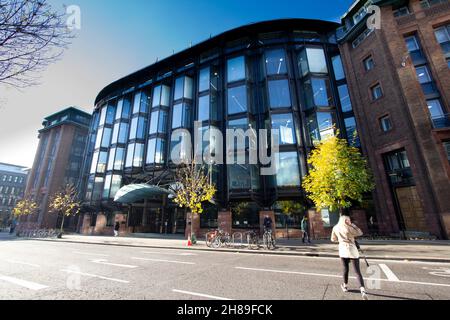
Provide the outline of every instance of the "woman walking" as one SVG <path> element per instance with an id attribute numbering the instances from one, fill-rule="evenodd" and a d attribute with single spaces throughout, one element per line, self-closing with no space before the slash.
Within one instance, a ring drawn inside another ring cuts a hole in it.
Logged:
<path id="1" fill-rule="evenodd" d="M 356 237 L 362 236 L 363 232 L 354 224 L 351 221 L 350 216 L 341 216 L 338 224 L 333 229 L 331 239 L 332 242 L 339 242 L 339 253 L 343 267 L 343 278 L 344 282 L 341 286 L 341 288 L 344 292 L 348 292 L 349 266 L 351 261 L 356 274 L 358 282 L 359 282 L 362 298 L 366 300 L 368 299 L 362 274 L 360 268 L 360 259 L 359 252 L 355 240 Z"/>

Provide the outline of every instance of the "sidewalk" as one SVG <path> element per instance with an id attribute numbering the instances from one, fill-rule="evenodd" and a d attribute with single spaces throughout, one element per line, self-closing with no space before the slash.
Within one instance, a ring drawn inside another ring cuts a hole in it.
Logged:
<path id="1" fill-rule="evenodd" d="M 317 241 L 310 245 L 306 245 L 302 244 L 301 240 L 278 240 L 276 250 L 268 250 L 260 249 L 250 250 L 243 246 L 237 246 L 230 248 L 213 249 L 206 246 L 204 241 L 200 241 L 195 245 L 191 247 L 187 247 L 187 240 L 177 236 L 168 236 L 170 237 L 156 235 L 143 237 L 116 237 L 72 235 L 64 235 L 62 239 L 40 239 L 43 241 L 49 241 L 71 243 L 78 243 L 138 247 L 193 250 L 248 253 L 255 254 L 290 255 L 318 257 L 338 257 L 337 245 L 326 241 Z M 450 263 L 450 241 L 400 241 L 378 240 L 368 241 L 360 241 L 360 243 L 368 259 L 434 262 Z"/>

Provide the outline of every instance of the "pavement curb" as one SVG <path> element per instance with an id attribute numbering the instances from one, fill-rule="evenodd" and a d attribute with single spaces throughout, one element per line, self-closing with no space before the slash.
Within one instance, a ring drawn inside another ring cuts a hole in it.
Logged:
<path id="1" fill-rule="evenodd" d="M 221 248 L 217 249 L 196 247 L 187 247 L 167 246 L 149 245 L 127 244 L 84 241 L 69 240 L 61 239 L 24 239 L 29 240 L 48 242 L 71 243 L 108 246 L 144 248 L 159 249 L 180 250 L 193 251 L 216 252 L 239 253 L 250 254 L 271 255 L 290 256 L 311 257 L 334 258 L 339 258 L 339 255 L 335 254 L 327 253 L 303 252 L 294 252 L 272 251 L 259 251 L 244 249 L 227 249 Z M 429 262 L 450 264 L 450 259 L 427 257 L 405 257 L 383 256 L 370 256 L 366 255 L 366 259 L 371 260 L 386 260 L 410 262 Z"/>

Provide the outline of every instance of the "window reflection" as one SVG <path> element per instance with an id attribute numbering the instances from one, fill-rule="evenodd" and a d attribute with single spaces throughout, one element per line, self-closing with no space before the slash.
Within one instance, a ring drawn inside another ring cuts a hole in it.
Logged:
<path id="1" fill-rule="evenodd" d="M 147 121 L 148 120 L 144 117 L 141 116 L 136 118 L 136 117 L 132 119 L 130 133 L 129 139 L 131 140 L 138 139 L 144 139 L 145 137 L 145 129 Z"/>
<path id="2" fill-rule="evenodd" d="M 199 98 L 198 115 L 198 121 L 206 121 L 210 119 L 210 97 L 208 94 L 207 96 L 203 96 Z"/>
<path id="3" fill-rule="evenodd" d="M 240 56 L 232 59 L 227 60 L 227 77 L 228 83 L 246 79 L 246 75 L 245 58 L 244 56 Z"/>
<path id="4" fill-rule="evenodd" d="M 275 114 L 271 116 L 272 120 L 272 129 L 279 130 L 279 142 L 281 145 L 288 144 L 295 144 L 296 142 L 295 132 L 292 114 Z"/>
<path id="5" fill-rule="evenodd" d="M 98 159 L 97 168 L 96 172 L 99 173 L 105 173 L 106 171 L 107 160 L 108 154 L 107 152 L 103 152 L 103 151 L 99 153 Z"/>
<path id="6" fill-rule="evenodd" d="M 110 194 L 110 198 L 114 198 L 119 190 L 120 190 L 122 181 L 122 177 L 119 175 L 113 175 L 112 178 L 111 183 Z"/>
<path id="7" fill-rule="evenodd" d="M 277 182 L 277 186 L 282 187 L 293 187 L 300 186 L 300 176 L 298 155 L 297 152 L 284 152 L 277 154 L 278 171 L 276 177 Z"/>
<path id="8" fill-rule="evenodd" d="M 114 105 L 110 104 L 109 104 L 107 108 L 106 118 L 105 123 L 108 124 L 113 124 L 115 117 L 116 111 L 116 107 Z"/>
<path id="9" fill-rule="evenodd" d="M 298 63 L 300 71 L 303 76 L 307 75 L 309 73 L 324 73 L 324 74 L 328 73 L 324 51 L 322 48 L 306 48 L 300 53 L 299 57 L 299 61 Z"/>
<path id="10" fill-rule="evenodd" d="M 114 162 L 116 150 L 116 148 L 111 148 L 109 152 L 108 160 L 107 171 L 109 171 L 113 170 L 114 166 Z"/>
<path id="11" fill-rule="evenodd" d="M 153 138 L 148 141 L 148 145 L 147 154 L 146 164 L 163 164 L 165 159 L 164 154 L 166 153 L 164 152 L 165 146 L 165 140 L 158 138 Z"/>
<path id="12" fill-rule="evenodd" d="M 192 99 L 193 97 L 193 83 L 192 78 L 184 76 L 176 79 L 175 83 L 175 87 L 174 100 L 178 100 L 184 98 L 188 99 Z"/>
<path id="13" fill-rule="evenodd" d="M 108 199 L 109 197 L 111 184 L 112 176 L 111 174 L 107 174 L 105 178 L 105 182 L 103 191 L 103 195 L 102 198 L 104 199 Z"/>
<path id="14" fill-rule="evenodd" d="M 328 112 L 319 112 L 309 116 L 307 119 L 307 125 L 310 136 L 313 144 L 316 145 L 322 140 L 334 135 L 333 120 L 332 113 Z"/>
<path id="15" fill-rule="evenodd" d="M 332 97 L 330 93 L 330 87 L 329 80 L 324 78 L 312 78 L 312 79 L 305 81 L 305 86 L 307 97 L 307 104 L 308 108 L 312 108 L 315 106 L 319 107 L 322 106 L 331 106 L 333 105 L 332 101 Z"/>
<path id="16" fill-rule="evenodd" d="M 236 165 L 227 165 L 228 172 L 229 178 L 229 188 L 234 190 L 239 189 L 243 189 L 247 190 L 251 189 L 251 177 L 249 165 L 240 165 L 234 164 Z"/>
<path id="17" fill-rule="evenodd" d="M 172 127 L 172 129 L 182 128 L 188 128 L 190 125 L 190 106 L 184 103 L 180 103 L 173 106 Z"/>
<path id="18" fill-rule="evenodd" d="M 332 62 L 335 78 L 336 82 L 345 78 L 345 74 L 342 63 L 341 56 L 339 55 L 332 57 Z"/>
<path id="19" fill-rule="evenodd" d="M 265 64 L 266 62 L 266 69 L 267 75 L 275 75 L 286 74 L 287 72 L 286 60 L 285 51 L 282 49 L 276 49 L 272 50 L 268 50 L 265 55 L 266 57 Z"/>
<path id="20" fill-rule="evenodd" d="M 123 170 L 125 157 L 125 148 L 117 148 L 116 151 L 116 153 L 114 161 L 114 170 L 119 170 L 117 171 Z"/>
<path id="21" fill-rule="evenodd" d="M 352 106 L 349 94 L 347 85 L 343 85 L 338 87 L 339 96 L 341 105 L 342 112 L 348 112 L 352 111 Z"/>
<path id="22" fill-rule="evenodd" d="M 209 90 L 210 88 L 210 67 L 208 67 L 201 70 L 200 69 L 199 78 L 199 92 L 203 92 Z"/>
<path id="23" fill-rule="evenodd" d="M 160 85 L 156 87 L 155 86 L 153 93 L 153 98 L 152 107 L 163 106 L 169 106 L 170 102 L 170 87 L 169 87 L 165 85 Z"/>
<path id="24" fill-rule="evenodd" d="M 291 102 L 289 84 L 288 80 L 274 80 L 269 82 L 269 94 L 270 106 L 272 109 L 277 108 L 289 107 L 292 105 Z"/>
<path id="25" fill-rule="evenodd" d="M 108 148 L 110 145 L 112 129 L 110 128 L 104 128 L 103 131 L 103 136 L 101 146 L 103 148 Z"/>
<path id="26" fill-rule="evenodd" d="M 238 86 L 240 87 L 230 88 L 228 90 L 228 114 L 235 114 L 245 112 L 247 111 L 247 90 L 246 86 Z"/>

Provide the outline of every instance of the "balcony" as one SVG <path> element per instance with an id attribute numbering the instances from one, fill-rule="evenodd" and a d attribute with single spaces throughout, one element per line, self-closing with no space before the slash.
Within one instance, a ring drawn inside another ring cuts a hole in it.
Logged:
<path id="1" fill-rule="evenodd" d="M 437 129 L 450 128 L 450 113 L 440 116 L 432 118 L 433 126 L 434 129 Z"/>

